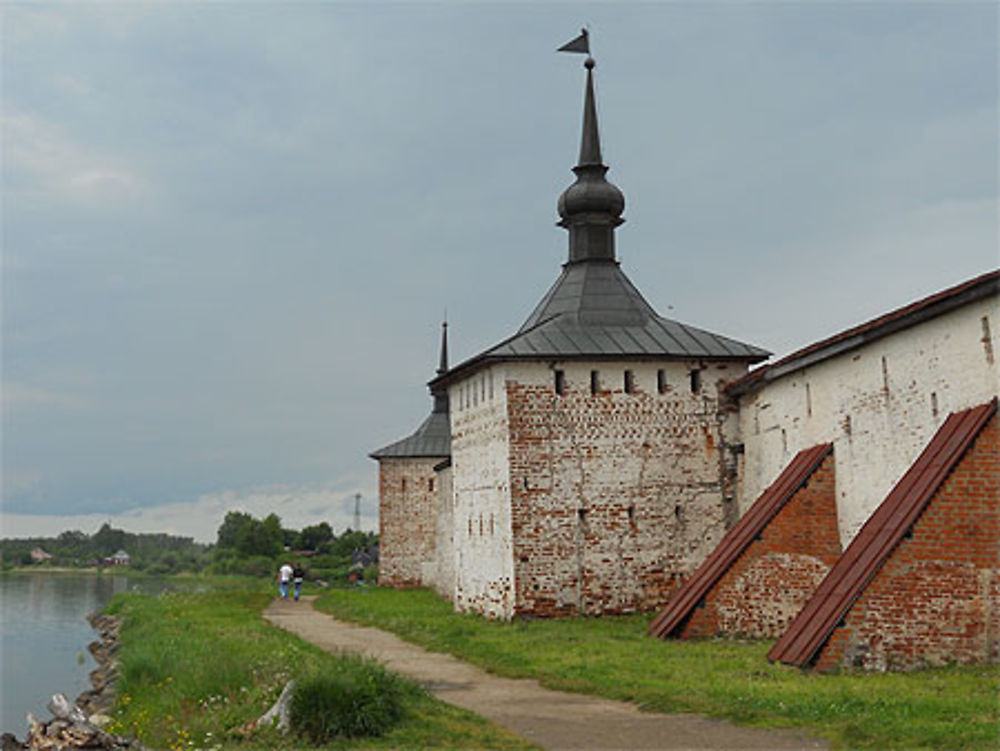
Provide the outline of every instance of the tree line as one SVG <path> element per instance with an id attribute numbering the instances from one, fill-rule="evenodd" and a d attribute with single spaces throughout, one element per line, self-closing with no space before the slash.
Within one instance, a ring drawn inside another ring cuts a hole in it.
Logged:
<path id="1" fill-rule="evenodd" d="M 377 534 L 348 530 L 337 536 L 328 522 L 322 522 L 297 530 L 283 527 L 279 516 L 272 513 L 260 520 L 245 512 L 229 511 L 221 523 L 214 544 L 198 543 L 191 538 L 159 533 L 130 533 L 105 523 L 92 536 L 77 530 L 62 532 L 59 536 L 0 540 L 0 566 L 5 570 L 20 566 L 34 565 L 79 568 L 103 565 L 106 559 L 120 551 L 126 552 L 130 559 L 127 569 L 151 574 L 202 573 L 271 576 L 282 561 L 294 559 L 306 568 L 311 578 L 320 578 L 334 581 L 346 578 L 349 571 L 368 567 L 368 577 L 372 576 L 371 564 L 377 559 Z M 53 557 L 40 564 L 32 559 L 31 552 L 39 548 Z"/>

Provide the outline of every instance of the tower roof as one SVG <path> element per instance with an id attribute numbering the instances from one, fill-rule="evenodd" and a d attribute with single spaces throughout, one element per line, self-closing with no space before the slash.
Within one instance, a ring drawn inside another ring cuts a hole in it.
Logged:
<path id="1" fill-rule="evenodd" d="M 599 359 L 628 358 L 667 359 L 725 359 L 759 362 L 771 355 L 767 350 L 659 316 L 621 269 L 615 253 L 615 228 L 622 224 L 625 201 L 622 192 L 605 178 L 609 167 L 603 164 L 594 87 L 594 59 L 586 58 L 586 79 L 579 161 L 573 169 L 577 179 L 561 195 L 558 203 L 559 225 L 569 232 L 569 254 L 558 279 L 515 334 L 431 381 L 432 388 L 440 388 L 489 362 L 516 359 Z"/>
<path id="2" fill-rule="evenodd" d="M 373 459 L 394 458 L 451 457 L 451 438 L 448 395 L 446 390 L 432 387 L 431 392 L 434 401 L 431 413 L 411 435 L 377 450 L 368 455 Z M 448 371 L 447 337 L 447 322 L 443 321 L 442 326 L 439 365 L 437 372 L 438 378 Z"/>

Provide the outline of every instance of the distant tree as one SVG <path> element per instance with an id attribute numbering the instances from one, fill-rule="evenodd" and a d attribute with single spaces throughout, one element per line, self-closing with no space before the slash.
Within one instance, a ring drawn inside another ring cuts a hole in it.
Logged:
<path id="1" fill-rule="evenodd" d="M 301 549 L 314 551 L 319 550 L 321 546 L 332 541 L 334 537 L 333 531 L 330 525 L 326 521 L 321 523 L 303 528 L 300 534 L 300 538 L 298 546 Z"/>
<path id="2" fill-rule="evenodd" d="M 254 518 L 249 514 L 237 511 L 228 511 L 217 533 L 217 547 L 221 549 L 238 549 L 246 543 L 250 536 L 250 529 L 254 523 Z"/>
<path id="3" fill-rule="evenodd" d="M 112 528 L 106 521 L 94 535 L 91 540 L 92 546 L 96 554 L 106 556 L 112 555 L 125 547 L 126 533 L 124 530 Z"/>
<path id="4" fill-rule="evenodd" d="M 226 515 L 218 531 L 217 546 L 220 550 L 234 550 L 243 556 L 274 556 L 280 554 L 284 548 L 284 534 L 279 517 L 273 513 L 269 515 L 263 520 L 257 520 L 249 514 L 242 512 L 230 511 Z"/>

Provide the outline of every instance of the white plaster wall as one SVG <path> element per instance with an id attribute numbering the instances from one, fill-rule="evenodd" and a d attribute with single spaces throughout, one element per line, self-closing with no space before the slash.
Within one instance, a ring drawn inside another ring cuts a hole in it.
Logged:
<path id="1" fill-rule="evenodd" d="M 454 573 L 454 602 L 457 610 L 478 612 L 491 617 L 509 619 L 513 612 L 513 568 L 509 494 L 509 450 L 507 408 L 504 390 L 504 365 L 498 365 L 477 372 L 449 387 L 452 453 Z"/>
<path id="2" fill-rule="evenodd" d="M 438 491 L 436 525 L 436 557 L 433 563 L 434 573 L 425 579 L 439 594 L 453 601 L 455 588 L 454 509 L 455 500 L 453 488 L 451 466 L 436 472 Z"/>
<path id="3" fill-rule="evenodd" d="M 798 451 L 823 442 L 834 442 L 839 523 L 842 542 L 846 546 L 933 436 L 950 412 L 985 403 L 998 394 L 998 328 L 1000 324 L 1000 297 L 984 299 L 768 383 L 761 391 L 741 397 L 739 421 L 745 448 L 739 505 L 744 512 Z"/>

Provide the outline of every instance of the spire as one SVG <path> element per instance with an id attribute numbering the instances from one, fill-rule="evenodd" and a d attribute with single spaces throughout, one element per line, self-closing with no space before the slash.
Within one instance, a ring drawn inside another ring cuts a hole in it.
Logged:
<path id="1" fill-rule="evenodd" d="M 595 65 L 593 58 L 588 57 L 584 64 L 587 71 L 582 133 L 579 160 L 578 166 L 589 165 L 602 165 L 602 159 L 593 83 L 593 69 Z"/>
<path id="2" fill-rule="evenodd" d="M 558 225 L 569 230 L 569 264 L 588 261 L 615 261 L 614 229 L 623 223 L 624 197 L 619 189 L 604 178 L 608 168 L 602 160 L 593 76 L 595 61 L 589 55 L 584 64 L 587 71 L 581 142 L 578 164 L 572 169 L 578 179 L 559 197 L 558 210 L 561 219 Z"/>
<path id="3" fill-rule="evenodd" d="M 448 369 L 447 331 L 447 320 L 442 321 L 442 329 L 439 366 L 437 371 L 437 375 L 443 375 Z"/>
<path id="4" fill-rule="evenodd" d="M 436 378 L 444 375 L 448 370 L 447 333 L 447 320 L 442 321 L 442 328 L 439 363 L 439 366 L 436 372 Z M 433 412 L 440 413 L 449 413 L 449 399 L 447 389 L 434 390 L 432 387 L 431 392 L 434 399 L 434 403 Z"/>

